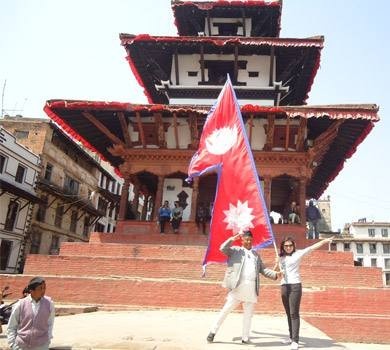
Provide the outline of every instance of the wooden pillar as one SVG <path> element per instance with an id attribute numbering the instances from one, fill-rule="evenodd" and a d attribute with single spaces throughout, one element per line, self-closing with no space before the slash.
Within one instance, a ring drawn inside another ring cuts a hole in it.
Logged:
<path id="1" fill-rule="evenodd" d="M 248 36 L 246 34 L 246 24 L 245 19 L 246 19 L 245 15 L 245 11 L 243 8 L 242 13 L 242 19 L 243 33 L 243 37 L 244 37 Z"/>
<path id="2" fill-rule="evenodd" d="M 238 63 L 238 44 L 236 44 L 234 48 L 234 71 L 233 84 L 237 84 L 238 78 L 238 68 L 239 70 Z"/>
<path id="3" fill-rule="evenodd" d="M 149 197 L 149 194 L 144 194 L 144 204 L 142 208 L 141 219 L 143 221 L 147 220 L 146 219 L 147 210 Z"/>
<path id="4" fill-rule="evenodd" d="M 128 199 L 129 191 L 129 187 L 130 181 L 129 177 L 126 176 L 124 180 L 124 182 L 121 193 L 120 204 L 118 216 L 118 220 L 121 221 L 125 220 L 126 216 Z"/>
<path id="5" fill-rule="evenodd" d="M 189 220 L 193 222 L 195 221 L 196 217 L 196 212 L 198 204 L 199 184 L 199 178 L 197 177 L 193 179 L 193 188 L 191 202 L 191 209 L 190 216 Z"/>
<path id="6" fill-rule="evenodd" d="M 202 43 L 201 42 L 200 51 L 200 58 L 201 74 L 201 82 L 204 83 L 205 81 L 205 73 L 204 56 L 204 47 Z"/>
<path id="7" fill-rule="evenodd" d="M 265 177 L 264 178 L 264 197 L 265 203 L 269 213 L 271 212 L 271 193 L 272 177 L 267 176 Z"/>
<path id="8" fill-rule="evenodd" d="M 253 114 L 254 113 L 250 114 L 250 117 L 248 121 L 249 131 L 249 143 L 252 149 L 252 137 L 254 124 L 253 121 Z"/>
<path id="9" fill-rule="evenodd" d="M 140 190 L 140 183 L 137 181 L 133 181 L 133 185 L 134 187 L 133 189 L 134 193 L 134 197 L 132 201 L 132 206 L 133 212 L 136 217 L 136 220 L 140 219 L 137 217 L 138 213 L 139 198 Z"/>
<path id="10" fill-rule="evenodd" d="M 212 36 L 211 29 L 211 23 L 210 12 L 211 11 L 207 10 L 207 16 L 206 20 L 208 32 L 209 32 L 208 35 L 208 36 Z"/>
<path id="11" fill-rule="evenodd" d="M 273 86 L 274 80 L 274 69 L 275 53 L 275 49 L 273 45 L 270 50 L 270 63 L 269 80 L 269 86 Z"/>
<path id="12" fill-rule="evenodd" d="M 156 194 L 154 208 L 155 206 L 155 216 L 157 220 L 158 218 L 158 207 L 159 209 L 162 204 L 163 190 L 163 188 L 165 177 L 163 176 L 159 176 L 158 179 L 158 185 Z"/>
<path id="13" fill-rule="evenodd" d="M 174 61 L 175 73 L 176 85 L 180 85 L 179 76 L 179 70 L 178 55 L 178 51 L 176 47 L 174 54 Z"/>
<path id="14" fill-rule="evenodd" d="M 150 199 L 150 203 L 153 203 L 153 206 L 151 211 L 151 215 L 149 221 L 153 221 L 154 216 L 155 217 L 157 209 L 155 205 L 155 196 L 151 195 Z"/>
<path id="15" fill-rule="evenodd" d="M 299 183 L 299 201 L 300 211 L 301 225 L 306 225 L 306 179 L 304 178 L 300 178 Z"/>

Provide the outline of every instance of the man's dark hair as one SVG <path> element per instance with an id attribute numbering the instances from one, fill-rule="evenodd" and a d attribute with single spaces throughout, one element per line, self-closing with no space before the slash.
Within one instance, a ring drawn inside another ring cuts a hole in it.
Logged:
<path id="1" fill-rule="evenodd" d="M 252 237 L 253 239 L 253 235 L 251 231 L 247 230 L 246 232 L 245 230 L 242 236 L 243 237 Z"/>
<path id="2" fill-rule="evenodd" d="M 45 281 L 42 277 L 34 277 L 34 278 L 30 280 L 27 287 L 29 291 L 35 290 L 37 287 L 46 282 Z"/>

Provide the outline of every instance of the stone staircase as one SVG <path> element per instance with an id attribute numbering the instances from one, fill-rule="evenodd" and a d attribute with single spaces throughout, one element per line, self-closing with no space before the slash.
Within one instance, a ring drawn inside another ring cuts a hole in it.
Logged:
<path id="1" fill-rule="evenodd" d="M 28 255 L 23 275 L 0 275 L 0 285 L 9 284 L 13 291 L 21 291 L 32 276 L 41 275 L 47 279 L 47 292 L 56 302 L 99 306 L 106 309 L 146 308 L 173 308 L 208 309 L 218 310 L 224 303 L 226 292 L 220 285 L 226 266 L 222 264 L 214 264 L 207 267 L 206 277 L 202 277 L 202 262 L 207 244 L 207 236 L 195 233 L 188 233 L 176 235 L 170 234 L 147 233 L 140 231 L 134 233 L 92 233 L 89 243 L 62 243 L 59 256 Z M 324 249 L 315 251 L 303 259 L 301 270 L 304 286 L 304 291 L 301 310 L 302 317 L 338 341 L 390 343 L 390 290 L 383 287 L 380 268 L 353 267 L 353 253 L 328 251 Z M 275 314 L 283 313 L 278 282 L 261 277 L 262 286 L 256 312 Z M 275 258 L 273 247 L 259 251 L 266 266 L 272 266 Z M 300 248 L 316 242 L 307 240 L 296 231 L 296 237 Z M 275 232 L 276 239 L 280 242 L 280 234 Z"/>

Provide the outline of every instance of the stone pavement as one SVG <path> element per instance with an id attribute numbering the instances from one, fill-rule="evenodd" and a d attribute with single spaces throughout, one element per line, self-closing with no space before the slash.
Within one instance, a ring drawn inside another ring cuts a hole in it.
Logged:
<path id="1" fill-rule="evenodd" d="M 240 343 L 242 313 L 233 313 L 228 316 L 212 344 L 205 342 L 209 327 L 217 315 L 217 312 L 205 311 L 161 310 L 140 310 L 119 311 L 111 312 L 103 311 L 56 317 L 54 329 L 54 337 L 50 349 L 65 350 L 109 349 L 152 350 L 234 350 L 258 348 L 274 350 L 288 350 L 290 346 L 281 344 L 282 339 L 286 336 L 287 324 L 283 316 L 255 315 L 253 319 L 251 339 L 254 345 L 243 345 Z M 390 350 L 390 345 L 364 344 L 346 344 L 336 343 L 319 330 L 302 320 L 301 325 L 301 340 L 300 347 L 306 349 L 363 350 Z M 7 349 L 5 334 L 0 334 L 0 350 Z"/>

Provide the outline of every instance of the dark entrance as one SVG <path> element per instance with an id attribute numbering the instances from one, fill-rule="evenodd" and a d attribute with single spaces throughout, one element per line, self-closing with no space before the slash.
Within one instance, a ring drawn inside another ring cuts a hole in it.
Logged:
<path id="1" fill-rule="evenodd" d="M 1 241 L 0 250 L 0 270 L 6 270 L 8 265 L 8 262 L 10 257 L 12 245 L 13 242 L 8 240 L 3 240 Z"/>

